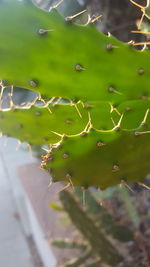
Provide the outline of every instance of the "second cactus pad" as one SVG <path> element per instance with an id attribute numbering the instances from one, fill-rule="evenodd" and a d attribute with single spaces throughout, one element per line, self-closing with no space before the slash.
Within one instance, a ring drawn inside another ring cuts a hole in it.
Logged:
<path id="1" fill-rule="evenodd" d="M 147 144 L 149 140 L 149 136 L 147 135 L 135 136 L 134 133 L 125 133 L 121 134 L 120 132 L 100 133 L 92 129 L 87 135 L 67 138 L 62 141 L 58 147 L 53 147 L 49 152 L 47 156 L 43 158 L 42 166 L 49 171 L 52 176 L 54 181 L 70 181 L 75 185 L 82 186 L 86 188 L 90 186 L 97 186 L 103 189 L 110 186 L 124 182 L 131 182 L 142 181 L 145 176 L 149 174 L 149 164 L 150 148 Z"/>

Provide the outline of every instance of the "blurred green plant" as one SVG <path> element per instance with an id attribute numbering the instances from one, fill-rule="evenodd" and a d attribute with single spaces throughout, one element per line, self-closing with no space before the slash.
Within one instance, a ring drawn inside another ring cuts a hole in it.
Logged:
<path id="1" fill-rule="evenodd" d="M 117 223 L 104 207 L 100 206 L 93 196 L 88 190 L 85 194 L 86 202 L 86 206 L 83 207 L 82 200 L 82 193 L 81 189 L 77 189 L 74 196 L 68 191 L 64 191 L 60 192 L 60 199 L 65 212 L 66 211 L 74 225 L 75 225 L 83 237 L 83 241 L 74 241 L 62 239 L 52 241 L 52 245 L 64 249 L 79 249 L 81 252 L 81 256 L 78 256 L 78 258 L 70 260 L 69 262 L 62 265 L 63 266 L 73 267 L 82 265 L 86 266 L 91 262 L 95 266 L 99 266 L 98 263 L 106 263 L 112 266 L 118 266 L 119 262 L 125 261 L 124 255 L 120 254 L 118 244 L 122 244 L 133 240 L 133 234 L 126 226 L 120 225 Z M 130 266 L 127 259 L 125 266 Z M 119 243 L 116 243 L 115 239 L 119 241 Z"/>

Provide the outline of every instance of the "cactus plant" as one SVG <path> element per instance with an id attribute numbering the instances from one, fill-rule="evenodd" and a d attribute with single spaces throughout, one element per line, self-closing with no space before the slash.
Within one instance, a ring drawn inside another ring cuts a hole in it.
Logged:
<path id="1" fill-rule="evenodd" d="M 74 106 L 72 106 L 69 104 L 62 104 L 50 107 L 50 109 L 45 108 L 41 108 L 33 106 L 29 109 L 18 109 L 10 110 L 6 112 L 1 111 L 0 122 L 1 131 L 6 135 L 11 135 L 21 141 L 26 141 L 32 144 L 39 144 L 37 145 L 44 144 L 55 143 L 59 141 L 60 137 L 54 133 L 56 132 L 62 134 L 65 132 L 69 135 L 74 134 L 80 132 L 85 128 L 88 121 L 88 117 L 80 103 L 76 105 L 79 108 L 82 115 L 82 119 L 78 114 Z"/>
<path id="2" fill-rule="evenodd" d="M 2 105 L 4 91 L 9 87 L 13 88 L 9 96 L 11 104 L 9 110 L 3 110 L 1 104 L 0 121 L 0 131 L 5 134 L 33 144 L 49 144 L 50 148 L 47 154 L 42 158 L 42 167 L 48 170 L 52 175 L 54 181 L 67 181 L 84 187 L 97 186 L 104 188 L 122 182 L 136 181 L 141 182 L 150 170 L 149 160 L 150 152 L 149 143 L 150 122 L 149 107 L 150 109 L 149 94 L 150 71 L 149 66 L 150 54 L 148 50 L 136 51 L 133 46 L 134 42 L 126 44 L 119 41 L 112 36 L 107 36 L 97 31 L 91 21 L 86 25 L 77 25 L 72 22 L 71 17 L 64 19 L 54 8 L 49 12 L 44 12 L 33 5 L 31 1 L 3 0 L 0 4 L 0 30 L 1 34 L 0 51 L 0 71 L 1 87 L 0 100 Z M 39 93 L 39 99 L 28 106 L 23 108 L 14 104 L 12 99 L 14 87 L 33 90 Z M 43 104 L 38 105 L 38 101 Z"/>

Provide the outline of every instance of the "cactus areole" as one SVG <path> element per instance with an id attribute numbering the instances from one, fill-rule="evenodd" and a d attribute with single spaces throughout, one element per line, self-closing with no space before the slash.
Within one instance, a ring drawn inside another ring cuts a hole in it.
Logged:
<path id="1" fill-rule="evenodd" d="M 83 25 L 78 25 L 61 17 L 57 10 L 53 9 L 49 12 L 43 11 L 33 5 L 31 1 L 3 0 L 0 5 L 0 128 L 2 134 L 14 137 L 20 140 L 39 145 L 48 144 L 50 148 L 47 154 L 42 157 L 42 167 L 50 172 L 54 181 L 66 181 L 76 185 L 87 187 L 92 186 L 99 186 L 103 188 L 122 182 L 141 182 L 150 172 L 150 116 L 149 112 L 150 104 L 149 96 L 150 92 L 150 54 L 148 50 L 136 51 L 132 45 L 123 43 L 111 36 L 104 35 L 97 30 L 93 24 Z M 38 92 L 39 98 L 24 107 L 16 105 L 13 100 L 14 88 L 24 88 Z M 10 87 L 9 101 L 10 105 L 7 110 L 1 107 L 5 99 L 2 95 Z"/>

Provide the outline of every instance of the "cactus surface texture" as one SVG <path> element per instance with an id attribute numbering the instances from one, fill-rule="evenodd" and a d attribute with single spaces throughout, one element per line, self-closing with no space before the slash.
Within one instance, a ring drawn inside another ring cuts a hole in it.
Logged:
<path id="1" fill-rule="evenodd" d="M 139 51 L 135 50 L 132 43 L 126 44 L 119 41 L 112 36 L 108 36 L 99 32 L 92 23 L 85 25 L 77 25 L 68 18 L 64 19 L 54 8 L 49 12 L 42 11 L 33 5 L 31 1 L 3 0 L 0 4 L 0 128 L 2 134 L 14 137 L 20 140 L 39 145 L 47 144 L 51 147 L 42 160 L 42 167 L 50 172 L 54 181 L 70 181 L 74 184 L 86 187 L 93 186 L 99 186 L 103 188 L 122 182 L 141 181 L 150 173 L 150 149 L 149 145 L 150 119 L 149 109 L 150 105 L 149 97 L 150 93 L 150 70 L 149 66 L 150 54 L 147 50 Z M 33 90 L 39 94 L 36 100 L 25 106 L 17 105 L 13 100 L 14 88 Z M 10 87 L 9 99 L 9 105 L 8 109 L 3 109 L 4 93 Z"/>

